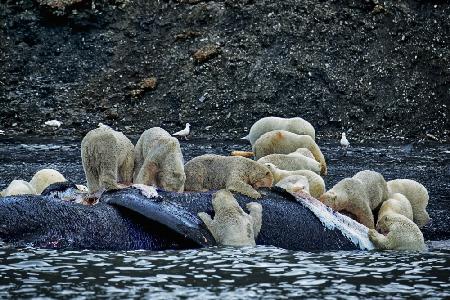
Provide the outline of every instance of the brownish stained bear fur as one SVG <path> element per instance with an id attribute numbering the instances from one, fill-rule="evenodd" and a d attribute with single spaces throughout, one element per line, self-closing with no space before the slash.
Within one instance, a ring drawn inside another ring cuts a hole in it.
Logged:
<path id="1" fill-rule="evenodd" d="M 213 189 L 225 189 L 238 192 L 250 197 L 255 198 L 261 197 L 260 193 L 256 191 L 257 188 L 264 187 L 271 187 L 273 183 L 273 177 L 270 171 L 264 166 L 250 159 L 242 157 L 223 156 L 208 154 L 194 158 L 185 165 L 186 178 L 185 191 L 203 191 Z"/>

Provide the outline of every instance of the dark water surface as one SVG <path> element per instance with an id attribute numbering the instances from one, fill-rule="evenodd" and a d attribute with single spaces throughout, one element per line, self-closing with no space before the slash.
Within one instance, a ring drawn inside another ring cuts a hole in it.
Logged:
<path id="1" fill-rule="evenodd" d="M 308 297 L 321 299 L 339 295 L 346 299 L 358 297 L 392 297 L 441 298 L 450 297 L 450 243 L 438 245 L 441 249 L 423 253 L 379 252 L 354 251 L 350 252 L 324 252 L 318 253 L 296 252 L 270 247 L 242 248 L 209 248 L 197 250 L 156 252 L 142 251 L 117 252 L 63 251 L 35 249 L 0 249 L 0 295 L 19 297 L 67 297 L 88 298 L 101 297 L 112 298 L 147 297 L 153 299 L 171 299 L 175 298 L 204 299 L 219 297 L 225 299 L 272 298 Z"/>
<path id="2" fill-rule="evenodd" d="M 354 146 L 346 157 L 340 154 L 335 143 L 321 143 L 329 166 L 329 175 L 325 178 L 328 188 L 341 179 L 364 169 L 371 169 L 381 172 L 387 180 L 398 178 L 408 178 L 418 180 L 426 186 L 430 193 L 429 211 L 433 222 L 423 230 L 430 250 L 424 253 L 404 252 L 368 252 L 362 251 L 303 253 L 270 247 L 242 248 L 211 248 L 195 250 L 154 252 L 148 251 L 109 252 L 87 251 L 63 251 L 29 248 L 11 248 L 7 245 L 0 244 L 0 297 L 29 298 L 33 297 L 52 298 L 138 298 L 165 299 L 182 298 L 197 299 L 221 298 L 228 299 L 305 297 L 323 299 L 339 297 L 346 298 L 450 298 L 450 216 L 449 145 L 416 146 L 410 151 L 402 145 L 379 144 Z M 46 141 L 29 139 L 17 140 L 4 139 L 0 144 L 0 190 L 14 179 L 30 180 L 35 171 L 45 167 L 55 168 L 77 183 L 85 183 L 79 155 L 79 141 L 50 140 Z M 241 149 L 248 150 L 249 146 L 242 142 L 226 143 L 195 141 L 181 143 L 186 160 L 204 153 L 226 154 L 231 150 Z"/>

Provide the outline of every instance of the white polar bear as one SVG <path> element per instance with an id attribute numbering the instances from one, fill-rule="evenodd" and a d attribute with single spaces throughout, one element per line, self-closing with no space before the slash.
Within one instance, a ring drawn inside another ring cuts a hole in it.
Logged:
<path id="1" fill-rule="evenodd" d="M 220 190 L 213 195 L 212 203 L 215 214 L 214 220 L 206 213 L 202 212 L 198 213 L 199 218 L 203 221 L 208 229 L 211 233 L 218 244 L 226 246 L 255 246 L 256 244 L 255 240 L 261 228 L 262 222 L 262 207 L 259 203 L 253 202 L 247 204 L 247 209 L 249 210 L 250 214 L 245 213 L 239 205 L 232 193 L 226 190 Z"/>
<path id="2" fill-rule="evenodd" d="M 104 125 L 100 125 L 99 127 L 88 132 L 81 142 L 81 152 L 83 168 L 85 172 L 88 188 L 91 193 L 95 193 L 104 189 L 108 190 L 121 188 L 132 183 L 134 163 L 134 147 L 130 140 L 122 133 L 114 130 L 108 126 Z"/>
<path id="3" fill-rule="evenodd" d="M 321 202 L 337 211 L 343 211 L 348 212 L 355 216 L 358 222 L 370 228 L 375 228 L 375 222 L 373 212 L 381 206 L 382 202 L 388 199 L 388 191 L 386 182 L 381 174 L 377 172 L 368 170 L 357 172 L 352 178 L 345 178 L 336 184 L 319 198 Z"/>
<path id="4" fill-rule="evenodd" d="M 0 196 L 4 197 L 9 196 L 17 195 L 32 194 L 36 194 L 36 192 L 32 185 L 26 181 L 22 180 L 13 180 L 4 190 L 0 192 Z"/>
<path id="5" fill-rule="evenodd" d="M 321 170 L 320 163 L 315 160 L 302 155 L 284 154 L 270 154 L 259 159 L 257 162 L 263 164 L 270 163 L 274 165 L 278 168 L 284 170 L 292 171 L 301 170 L 309 170 L 319 174 Z"/>
<path id="6" fill-rule="evenodd" d="M 395 194 L 389 195 L 389 199 L 383 202 L 378 213 L 378 221 L 385 215 L 397 213 L 403 215 L 412 221 L 413 219 L 413 212 L 412 207 L 409 200 L 403 195 L 399 193 L 393 193 Z"/>
<path id="7" fill-rule="evenodd" d="M 253 146 L 253 150 L 256 159 L 272 154 L 289 154 L 294 152 L 300 148 L 306 148 L 310 150 L 316 161 L 320 162 L 321 168 L 321 174 L 326 175 L 327 173 L 327 167 L 325 159 L 319 147 L 309 135 L 300 135 L 282 130 L 274 130 L 276 131 L 271 131 L 264 134 L 257 140 Z"/>
<path id="8" fill-rule="evenodd" d="M 44 169 L 37 171 L 30 181 L 30 183 L 33 187 L 37 194 L 41 194 L 48 186 L 54 183 L 61 182 L 65 182 L 66 180 L 64 176 L 59 172 L 57 170 L 51 169 Z"/>
<path id="9" fill-rule="evenodd" d="M 421 184 L 413 180 L 407 179 L 395 179 L 387 182 L 388 190 L 390 194 L 399 193 L 403 194 L 410 202 L 412 207 L 413 213 L 413 221 L 421 228 L 429 222 L 430 218 L 426 209 L 429 200 L 429 196 L 426 188 Z"/>
<path id="10" fill-rule="evenodd" d="M 179 142 L 176 138 L 172 137 L 167 131 L 159 127 L 153 127 L 143 132 L 137 143 L 134 150 L 135 156 L 135 160 L 134 183 L 140 184 L 153 185 L 164 189 L 168 191 L 173 191 L 180 192 L 184 191 L 184 187 L 186 179 L 184 168 L 184 161 Z"/>
<path id="11" fill-rule="evenodd" d="M 275 130 L 283 130 L 294 133 L 300 135 L 309 135 L 315 141 L 315 129 L 310 123 L 303 119 L 299 117 L 290 118 L 270 117 L 266 117 L 261 119 L 254 123 L 250 130 L 249 134 L 242 139 L 248 139 L 253 146 L 259 137 L 268 132 Z"/>
<path id="12" fill-rule="evenodd" d="M 422 232 L 414 222 L 402 215 L 393 213 L 385 215 L 378 221 L 377 228 L 382 234 L 378 233 L 375 229 L 370 229 L 368 233 L 369 238 L 377 249 L 384 250 L 401 250 L 424 251 L 426 248 Z"/>
<path id="13" fill-rule="evenodd" d="M 311 196 L 318 199 L 325 191 L 325 183 L 322 177 L 312 171 L 308 170 L 300 170 L 290 171 L 284 170 L 277 168 L 274 164 L 270 163 L 265 163 L 266 167 L 270 170 L 273 175 L 274 180 L 274 184 L 276 184 L 285 178 L 294 175 L 298 175 L 305 176 L 307 179 L 309 187 L 309 192 Z"/>

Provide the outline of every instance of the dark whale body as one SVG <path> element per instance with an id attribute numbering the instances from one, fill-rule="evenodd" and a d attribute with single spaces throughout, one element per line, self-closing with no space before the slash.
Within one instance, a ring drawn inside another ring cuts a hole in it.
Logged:
<path id="1" fill-rule="evenodd" d="M 203 211 L 213 215 L 211 201 L 213 192 L 199 193 L 178 193 L 158 191 L 159 198 L 146 198 L 139 189 L 129 188 L 104 193 L 97 205 L 88 206 L 60 200 L 50 196 L 15 196 L 0 198 L 0 237 L 3 241 L 17 245 L 30 244 L 37 247 L 74 249 L 115 250 L 127 250 L 146 249 L 150 250 L 185 249 L 215 245 L 214 239 L 196 214 Z M 263 206 L 262 228 L 256 242 L 260 245 L 270 245 L 293 250 L 315 251 L 320 250 L 354 250 L 360 248 L 336 229 L 327 229 L 313 213 L 290 195 L 280 190 L 263 190 L 263 199 L 257 201 Z M 236 193 L 235 197 L 244 210 L 246 204 L 255 200 Z"/>

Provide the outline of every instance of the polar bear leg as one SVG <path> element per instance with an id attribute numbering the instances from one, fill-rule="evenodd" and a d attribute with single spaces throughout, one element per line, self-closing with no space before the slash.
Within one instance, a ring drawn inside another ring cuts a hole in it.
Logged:
<path id="1" fill-rule="evenodd" d="M 371 229 L 375 228 L 375 223 L 373 214 L 368 203 L 363 202 L 361 203 L 356 203 L 358 204 L 355 209 L 353 213 L 355 214 L 358 219 L 358 221 L 366 226 Z"/>
<path id="2" fill-rule="evenodd" d="M 318 161 L 320 164 L 320 174 L 323 175 L 327 175 L 327 167 L 325 159 L 323 154 L 318 146 L 314 141 L 315 140 L 311 139 L 307 148 L 308 149 L 310 150 L 314 157 L 316 161 Z"/>
<path id="3" fill-rule="evenodd" d="M 201 219 L 213 236 L 216 241 L 217 242 L 218 242 L 218 238 L 217 234 L 213 225 L 213 221 L 210 215 L 204 212 L 200 212 L 197 214 L 200 219 Z"/>
<path id="4" fill-rule="evenodd" d="M 246 205 L 246 206 L 250 213 L 250 217 L 253 219 L 253 223 L 254 237 L 256 239 L 260 231 L 262 224 L 262 205 L 256 202 L 251 202 Z"/>
<path id="5" fill-rule="evenodd" d="M 257 199 L 261 197 L 261 194 L 255 190 L 252 186 L 242 181 L 237 180 L 233 180 L 228 183 L 227 183 L 226 187 L 228 190 L 238 192 L 242 194 L 252 198 Z"/>
<path id="6" fill-rule="evenodd" d="M 91 168 L 84 168 L 87 182 L 88 190 L 93 193 L 99 190 L 100 189 L 99 176 L 97 172 Z"/>
<path id="7" fill-rule="evenodd" d="M 373 243 L 376 248 L 376 249 L 385 250 L 389 249 L 389 241 L 387 237 L 379 233 L 374 229 L 370 229 L 368 233 L 369 240 Z"/>
<path id="8" fill-rule="evenodd" d="M 99 177 L 99 181 L 100 187 L 102 187 L 106 189 L 107 190 L 114 189 L 118 189 L 119 187 L 117 183 L 118 179 L 118 167 L 117 160 L 113 159 L 106 165 L 102 165 L 100 171 Z"/>
<path id="9" fill-rule="evenodd" d="M 131 184 L 133 181 L 134 161 L 133 152 L 130 153 L 129 152 L 125 160 L 119 168 L 118 172 L 120 173 L 118 174 L 120 182 L 127 184 Z"/>

